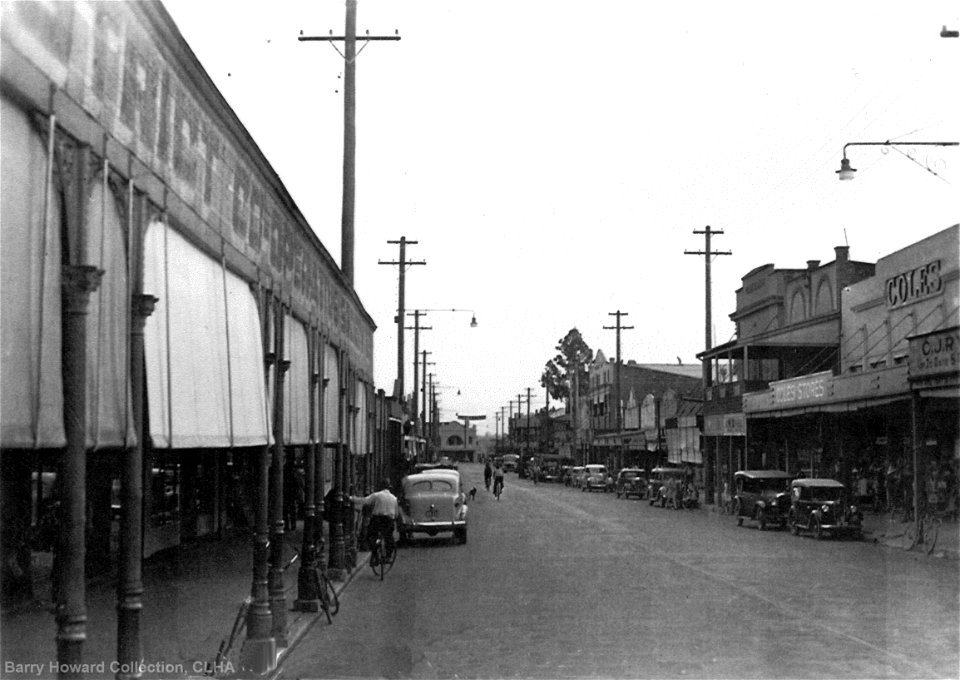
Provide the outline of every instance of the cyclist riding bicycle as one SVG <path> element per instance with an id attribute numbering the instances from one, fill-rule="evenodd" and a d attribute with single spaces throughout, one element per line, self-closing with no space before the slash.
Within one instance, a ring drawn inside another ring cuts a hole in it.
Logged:
<path id="1" fill-rule="evenodd" d="M 372 511 L 368 531 L 368 541 L 371 554 L 371 563 L 375 567 L 379 558 L 375 548 L 377 539 L 382 537 L 386 546 L 386 554 L 388 558 L 392 556 L 395 549 L 394 536 L 393 536 L 395 524 L 399 517 L 398 500 L 389 490 L 390 484 L 389 479 L 383 479 L 377 491 L 365 497 L 350 496 L 351 503 L 358 503 L 364 507 L 370 507 Z"/>
<path id="2" fill-rule="evenodd" d="M 504 485 L 504 472 L 500 464 L 498 462 L 494 471 L 494 494 L 499 496 L 499 494 L 502 490 Z"/>
<path id="3" fill-rule="evenodd" d="M 490 488 L 491 480 L 493 473 L 489 460 L 485 463 L 484 474 L 484 481 L 485 487 L 489 492 Z"/>

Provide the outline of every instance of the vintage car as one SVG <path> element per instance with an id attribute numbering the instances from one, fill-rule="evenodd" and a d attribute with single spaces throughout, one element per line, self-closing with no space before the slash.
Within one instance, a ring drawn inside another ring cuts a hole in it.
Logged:
<path id="1" fill-rule="evenodd" d="M 589 464 L 584 467 L 582 475 L 582 483 L 581 490 L 585 492 L 597 489 L 605 492 L 607 483 L 607 470 L 606 466 L 598 464 Z"/>
<path id="2" fill-rule="evenodd" d="M 401 542 L 407 542 L 413 533 L 425 533 L 431 537 L 443 532 L 451 532 L 459 543 L 467 543 L 467 504 L 461 474 L 455 470 L 437 468 L 405 476 L 402 481 L 402 491 L 399 499 L 400 513 L 399 533 Z"/>
<path id="3" fill-rule="evenodd" d="M 516 472 L 519 464 L 520 456 L 516 454 L 505 454 L 502 458 L 502 465 L 504 472 Z"/>
<path id="4" fill-rule="evenodd" d="M 663 466 L 654 468 L 650 473 L 647 484 L 647 497 L 651 505 L 658 504 L 665 508 L 670 497 L 670 487 L 674 487 L 676 494 L 680 493 L 680 487 L 685 478 L 684 468 Z"/>
<path id="5" fill-rule="evenodd" d="M 646 471 L 639 468 L 623 468 L 618 474 L 615 484 L 615 489 L 617 498 L 623 497 L 625 499 L 632 495 L 641 499 L 645 498 L 647 491 L 647 486 Z"/>
<path id="6" fill-rule="evenodd" d="M 741 470 L 734 473 L 733 513 L 737 518 L 738 527 L 742 525 L 745 518 L 757 521 L 759 530 L 764 530 L 768 525 L 775 524 L 782 528 L 786 526 L 788 513 L 791 503 L 790 488 L 791 474 L 778 470 Z"/>
<path id="7" fill-rule="evenodd" d="M 787 521 L 793 534 L 798 535 L 802 529 L 813 533 L 819 540 L 828 533 L 832 535 L 847 534 L 860 539 L 863 535 L 862 512 L 854 505 L 849 502 L 848 492 L 842 483 L 833 479 L 817 478 L 794 479 L 791 485 L 791 504 Z"/>

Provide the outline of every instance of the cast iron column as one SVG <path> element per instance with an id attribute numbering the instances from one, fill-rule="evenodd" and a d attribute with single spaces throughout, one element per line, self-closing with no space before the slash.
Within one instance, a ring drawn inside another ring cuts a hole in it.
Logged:
<path id="1" fill-rule="evenodd" d="M 300 567 L 298 573 L 298 596 L 294 604 L 295 608 L 300 611 L 319 611 L 318 584 L 315 577 L 316 559 L 315 533 L 316 471 L 317 439 L 317 420 L 316 413 L 319 376 L 316 365 L 316 348 L 318 344 L 315 332 L 311 329 L 310 371 L 309 418 L 310 444 L 307 450 L 305 490 L 304 519 Z"/>
<path id="2" fill-rule="evenodd" d="M 117 679 L 122 680 L 142 677 L 138 662 L 143 658 L 140 631 L 143 592 L 142 563 L 143 439 L 144 335 L 145 321 L 152 313 L 159 298 L 149 295 L 137 294 L 132 299 L 132 323 L 130 331 L 130 361 L 133 421 L 136 439 L 135 447 L 126 454 L 122 470 L 122 488 L 118 583 L 117 658 L 118 662 Z"/>
<path id="3" fill-rule="evenodd" d="M 290 360 L 279 358 L 276 365 L 274 398 L 276 418 L 274 424 L 274 442 L 271 473 L 270 513 L 272 521 L 270 545 L 269 595 L 273 623 L 271 633 L 278 647 L 287 647 L 287 627 L 283 561 L 284 544 L 283 487 L 284 447 L 283 443 L 284 425 L 284 376 L 290 365 Z M 277 325 L 277 357 L 283 357 L 284 339 L 283 335 L 284 315 L 281 305 Z"/>
<path id="4" fill-rule="evenodd" d="M 63 323 L 63 394 L 64 424 L 67 443 L 62 460 L 61 506 L 58 560 L 59 568 L 59 584 L 57 602 L 57 659 L 60 664 L 58 674 L 61 679 L 84 677 L 79 668 L 86 636 L 85 571 L 86 466 L 86 324 L 90 295 L 99 287 L 103 271 L 92 265 L 64 265 L 62 277 Z"/>

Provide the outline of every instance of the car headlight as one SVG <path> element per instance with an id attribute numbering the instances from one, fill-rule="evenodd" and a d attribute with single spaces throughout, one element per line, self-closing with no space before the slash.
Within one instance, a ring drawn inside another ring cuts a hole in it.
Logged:
<path id="1" fill-rule="evenodd" d="M 821 512 L 825 514 L 829 513 L 831 509 L 829 505 L 825 504 L 821 506 Z"/>

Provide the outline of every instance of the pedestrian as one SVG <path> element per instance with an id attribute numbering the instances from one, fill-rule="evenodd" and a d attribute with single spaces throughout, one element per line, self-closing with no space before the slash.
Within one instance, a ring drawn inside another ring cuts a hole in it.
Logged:
<path id="1" fill-rule="evenodd" d="M 493 472 L 492 468 L 488 459 L 485 464 L 484 471 L 484 482 L 486 490 L 489 491 Z"/>

